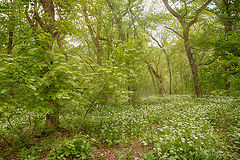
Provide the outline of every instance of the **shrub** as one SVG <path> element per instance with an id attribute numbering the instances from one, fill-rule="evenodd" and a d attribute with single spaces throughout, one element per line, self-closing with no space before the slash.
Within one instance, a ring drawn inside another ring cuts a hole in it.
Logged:
<path id="1" fill-rule="evenodd" d="M 83 135 L 77 135 L 70 139 L 66 139 L 55 144 L 55 145 L 51 150 L 47 158 L 48 159 L 85 159 L 89 158 L 92 154 L 91 152 L 93 149 L 92 145 L 91 147 L 91 142 L 89 141 L 87 136 Z"/>

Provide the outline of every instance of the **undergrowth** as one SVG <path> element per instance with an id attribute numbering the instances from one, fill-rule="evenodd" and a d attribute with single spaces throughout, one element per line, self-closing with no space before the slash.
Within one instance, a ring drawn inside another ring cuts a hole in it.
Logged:
<path id="1" fill-rule="evenodd" d="M 204 159 L 210 160 L 221 159 L 239 159 L 240 127 L 239 114 L 240 116 L 240 100 L 227 97 L 209 97 L 198 99 L 182 95 L 176 96 L 154 97 L 154 96 L 142 99 L 141 104 L 133 107 L 128 105 L 104 106 L 97 106 L 87 117 L 86 121 L 80 128 L 78 126 L 84 112 L 80 110 L 74 112 L 66 111 L 61 120 L 61 126 L 67 130 L 63 133 L 55 134 L 43 134 L 41 114 L 20 112 L 11 117 L 2 116 L 1 127 L 0 131 L 2 140 L 1 151 L 2 159 L 12 158 L 21 159 L 94 159 L 93 152 L 102 146 L 107 147 L 114 147 L 118 146 L 127 147 L 132 141 L 138 141 L 147 152 L 141 154 L 142 159 Z M 116 151 L 120 159 L 134 158 L 129 152 L 123 155 L 120 152 Z"/>

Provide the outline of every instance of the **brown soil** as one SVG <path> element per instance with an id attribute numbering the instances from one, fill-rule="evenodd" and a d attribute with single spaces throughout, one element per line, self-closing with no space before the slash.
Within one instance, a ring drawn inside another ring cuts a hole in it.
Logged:
<path id="1" fill-rule="evenodd" d="M 118 160 L 120 158 L 117 154 L 116 151 L 120 151 L 122 156 L 123 155 L 126 154 L 130 152 L 130 155 L 131 159 L 137 159 L 142 158 L 141 154 L 143 153 L 147 153 L 150 149 L 145 147 L 141 144 L 138 142 L 133 142 L 127 147 L 120 146 L 118 147 L 100 147 L 99 149 L 95 149 L 93 152 L 93 158 L 90 159 L 93 160 Z M 121 157 L 124 159 L 126 159 L 126 157 Z"/>

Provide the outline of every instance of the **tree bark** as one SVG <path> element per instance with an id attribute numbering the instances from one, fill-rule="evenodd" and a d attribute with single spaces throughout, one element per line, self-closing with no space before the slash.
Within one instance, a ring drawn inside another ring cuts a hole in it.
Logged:
<path id="1" fill-rule="evenodd" d="M 148 70 L 150 74 L 154 88 L 156 89 L 157 87 L 156 82 L 155 84 L 154 76 L 152 72 L 149 68 L 148 66 Z"/>
<path id="2" fill-rule="evenodd" d="M 25 14 L 26 17 L 33 31 L 36 31 L 39 25 L 43 30 L 43 31 L 50 34 L 51 36 L 50 42 L 45 42 L 47 43 L 42 44 L 42 47 L 47 54 L 49 60 L 44 61 L 48 66 L 42 69 L 41 72 L 42 76 L 48 72 L 49 71 L 49 67 L 53 64 L 53 60 L 51 58 L 50 60 L 50 55 L 49 51 L 52 51 L 53 44 L 57 37 L 57 42 L 61 50 L 62 46 L 60 36 L 58 32 L 55 28 L 55 10 L 54 1 L 52 0 L 39 0 L 41 1 L 35 1 L 34 6 L 34 12 L 33 17 L 30 17 L 28 10 L 29 6 L 29 4 L 26 5 Z M 52 109 L 52 113 L 50 113 L 46 114 L 45 125 L 49 128 L 53 128 L 54 130 L 55 131 L 59 129 L 59 114 L 60 110 L 59 105 L 56 100 L 52 100 L 51 98 L 49 99 L 45 99 L 44 101 L 48 103 L 49 110 L 50 109 Z M 46 16 L 45 17 L 41 17 L 38 12 L 37 7 L 37 6 L 39 2 L 42 6 L 43 11 Z M 55 88 L 55 84 L 51 84 L 50 86 L 46 86 L 45 91 L 47 92 L 44 94 L 49 94 L 51 90 Z M 68 59 L 68 55 L 64 52 L 63 53 L 65 56 L 67 62 Z"/>
<path id="3" fill-rule="evenodd" d="M 46 114 L 46 120 L 45 124 L 47 128 L 52 128 L 54 130 L 58 130 L 59 128 L 59 114 L 60 113 L 56 112 L 51 114 Z"/>
<path id="4" fill-rule="evenodd" d="M 227 18 L 226 21 L 228 22 L 224 22 L 225 32 L 229 34 L 231 34 L 233 24 L 232 23 L 230 7 L 231 7 L 230 4 L 231 3 L 227 0 L 222 0 L 222 2 L 224 5 L 226 9 L 225 9 L 227 14 Z M 226 66 L 224 69 L 225 73 L 226 77 L 225 75 L 226 82 L 225 87 L 227 94 L 229 94 L 229 90 L 231 86 L 230 82 L 227 79 L 227 71 L 232 69 L 230 68 L 232 67 Z"/>
<path id="5" fill-rule="evenodd" d="M 165 49 L 164 49 L 162 44 L 153 36 L 151 34 L 147 33 L 148 35 L 149 36 L 153 39 L 162 50 L 164 53 L 166 57 L 168 67 L 169 75 L 169 93 L 171 96 L 172 92 L 172 74 L 170 64 L 170 59 L 169 59 Z M 166 92 L 164 88 L 163 86 L 163 90 L 166 94 Z"/>
<path id="6" fill-rule="evenodd" d="M 13 32 L 11 29 L 9 32 L 9 37 L 8 50 L 8 54 L 11 54 L 13 47 Z"/>
<path id="7" fill-rule="evenodd" d="M 109 7 L 113 14 L 113 17 L 117 26 L 119 34 L 118 36 L 119 40 L 121 40 L 122 44 L 123 42 L 128 40 L 128 35 L 127 31 L 125 34 L 124 32 L 122 20 L 123 14 L 124 16 L 127 12 L 127 10 L 126 9 L 124 13 L 123 13 L 118 10 L 117 9 L 114 4 L 115 3 L 112 3 L 108 0 L 106 0 L 107 3 Z M 137 99 L 137 94 L 136 96 L 137 91 L 137 87 L 131 82 L 130 83 L 128 87 L 128 89 L 130 92 L 134 92 L 131 94 L 129 94 L 129 102 L 131 105 L 135 105 L 136 104 L 138 100 Z M 130 61 L 128 59 L 126 62 L 127 67 L 128 66 L 130 65 Z M 122 14 L 121 16 L 117 16 L 120 14 Z M 129 81 L 131 81 L 132 80 L 130 78 Z"/>
<path id="8" fill-rule="evenodd" d="M 122 21 L 121 16 L 119 19 L 117 15 L 118 14 L 120 13 L 116 10 L 116 9 L 113 4 L 111 4 L 109 0 L 106 0 L 108 4 L 109 7 L 113 13 L 114 18 L 118 29 L 119 31 L 119 39 L 123 41 L 121 42 L 125 41 L 125 37 L 122 27 Z"/>
<path id="9" fill-rule="evenodd" d="M 184 35 L 184 42 L 185 48 L 187 55 L 188 59 L 191 69 L 194 82 L 195 93 L 198 98 L 201 98 L 202 97 L 202 93 L 199 80 L 198 73 L 197 65 L 195 64 L 194 59 L 192 54 L 190 45 L 188 44 L 189 42 L 188 37 L 185 37 Z"/>

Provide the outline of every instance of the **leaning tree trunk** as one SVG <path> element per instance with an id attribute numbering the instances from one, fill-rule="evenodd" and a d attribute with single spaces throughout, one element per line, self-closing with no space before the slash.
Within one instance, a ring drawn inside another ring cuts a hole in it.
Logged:
<path id="1" fill-rule="evenodd" d="M 163 96 L 164 93 L 166 93 L 165 88 L 163 86 L 163 81 L 162 72 L 161 70 L 159 74 L 146 59 L 143 59 L 143 60 L 147 65 L 148 69 L 151 75 L 152 73 L 157 79 L 159 83 L 158 87 L 159 86 L 158 92 L 159 90 L 159 95 L 162 96 Z"/>
<path id="2" fill-rule="evenodd" d="M 188 36 L 189 30 L 185 30 L 187 31 L 184 31 L 184 44 L 188 59 L 191 69 L 194 82 L 195 92 L 197 97 L 200 98 L 202 97 L 202 93 L 199 80 L 198 73 L 197 65 L 196 65 L 192 54 L 190 45 L 189 44 Z"/>

